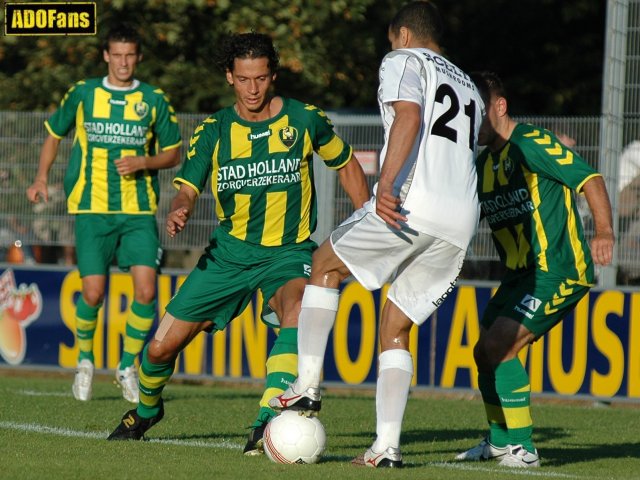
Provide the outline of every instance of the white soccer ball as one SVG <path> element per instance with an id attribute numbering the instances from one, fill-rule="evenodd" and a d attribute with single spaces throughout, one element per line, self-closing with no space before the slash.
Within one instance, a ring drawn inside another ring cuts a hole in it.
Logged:
<path id="1" fill-rule="evenodd" d="M 287 464 L 313 464 L 319 460 L 326 447 L 326 434 L 322 423 L 315 417 L 308 417 L 300 412 L 291 410 L 285 410 L 267 424 L 264 433 L 264 449 L 269 459 L 276 463 Z"/>

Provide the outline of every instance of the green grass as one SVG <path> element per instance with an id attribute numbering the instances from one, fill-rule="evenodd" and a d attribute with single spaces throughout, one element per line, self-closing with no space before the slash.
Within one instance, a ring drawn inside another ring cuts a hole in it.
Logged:
<path id="1" fill-rule="evenodd" d="M 120 393 L 107 376 L 98 375 L 94 382 L 94 398 L 87 403 L 75 402 L 70 392 L 72 373 L 29 373 L 0 369 L 0 479 L 43 478 L 88 479 L 165 479 L 250 479 L 303 478 L 307 480 L 388 478 L 393 479 L 507 479 L 520 478 L 587 479 L 602 478 L 623 479 L 640 478 L 640 406 L 618 405 L 599 408 L 585 402 L 571 402 L 534 400 L 535 440 L 542 457 L 543 468 L 523 471 L 500 468 L 494 462 L 458 463 L 451 461 L 455 454 L 471 446 L 485 434 L 483 412 L 480 400 L 466 396 L 451 397 L 414 392 L 408 403 L 402 439 L 403 458 L 407 467 L 398 471 L 365 469 L 352 466 L 348 462 L 371 444 L 375 429 L 375 404 L 372 391 L 333 388 L 325 391 L 321 419 L 328 434 L 328 448 L 320 464 L 306 466 L 273 465 L 266 457 L 244 457 L 241 452 L 246 438 L 246 429 L 256 412 L 261 389 L 253 384 L 208 383 L 199 385 L 172 382 L 165 390 L 165 419 L 148 432 L 149 442 L 108 442 L 104 440 L 130 405 L 121 398 Z"/>

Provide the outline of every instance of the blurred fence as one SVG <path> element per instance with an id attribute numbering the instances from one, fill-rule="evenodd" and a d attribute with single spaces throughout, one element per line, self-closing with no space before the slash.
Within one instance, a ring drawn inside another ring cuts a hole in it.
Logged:
<path id="1" fill-rule="evenodd" d="M 40 149 L 46 134 L 43 123 L 48 114 L 32 112 L 0 112 L 0 262 L 2 252 L 19 240 L 24 245 L 56 246 L 73 245 L 73 217 L 66 214 L 66 206 L 62 185 L 63 178 L 71 145 L 72 134 L 62 141 L 58 155 L 49 175 L 50 199 L 47 204 L 31 205 L 26 198 L 25 191 L 34 178 L 37 168 Z M 175 191 L 171 182 L 175 170 L 165 170 L 160 173 L 161 193 L 158 220 L 162 243 L 165 250 L 200 250 L 208 243 L 208 239 L 215 226 L 214 200 L 208 188 L 200 198 L 187 230 L 173 239 L 169 239 L 164 232 L 164 219 Z M 329 112 L 337 132 L 351 144 L 365 165 L 371 186 L 375 182 L 377 157 L 383 142 L 383 129 L 378 115 L 347 115 Z M 574 149 L 593 166 L 599 169 L 601 117 L 518 117 L 519 121 L 534 123 L 566 137 L 566 142 L 575 141 Z M 336 225 L 351 213 L 350 202 L 337 182 L 335 173 L 318 165 L 316 183 L 318 191 L 319 224 L 314 239 L 322 241 Z M 488 226 L 483 222 L 470 248 L 468 264 L 480 266 L 468 273 L 470 279 L 487 279 L 487 269 L 482 267 L 483 262 L 494 262 L 498 259 L 491 240 Z M 636 248 L 627 248 L 620 257 L 626 271 L 640 278 L 640 245 Z M 187 142 L 193 130 L 205 115 L 181 114 L 179 118 L 184 141 Z M 580 200 L 583 220 L 588 235 L 592 235 L 592 225 L 585 201 Z M 629 230 L 634 219 L 619 218 L 619 238 Z M 639 133 L 640 120 L 630 118 L 628 132 Z M 640 135 L 630 136 L 624 140 L 629 143 Z M 609 192 L 613 196 L 619 192 Z"/>

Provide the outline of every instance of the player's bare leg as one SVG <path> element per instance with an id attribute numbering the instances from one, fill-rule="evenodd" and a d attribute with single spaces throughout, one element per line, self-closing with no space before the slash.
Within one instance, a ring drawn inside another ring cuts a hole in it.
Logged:
<path id="1" fill-rule="evenodd" d="M 142 440 L 146 431 L 161 420 L 164 414 L 163 402 L 161 396 L 163 390 L 173 373 L 177 356 L 199 332 L 211 326 L 212 322 L 188 322 L 174 318 L 171 314 L 166 312 L 152 340 L 144 349 L 139 374 L 140 403 L 138 407 L 127 412 L 123 417 L 119 425 L 108 438 L 108 440 Z"/>

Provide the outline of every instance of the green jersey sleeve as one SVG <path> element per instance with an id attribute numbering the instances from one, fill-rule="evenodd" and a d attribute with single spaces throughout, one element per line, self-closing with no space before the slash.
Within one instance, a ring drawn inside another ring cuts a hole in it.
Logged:
<path id="1" fill-rule="evenodd" d="M 536 127 L 528 126 L 529 128 L 520 132 L 521 138 L 519 143 L 524 155 L 523 163 L 532 172 L 552 180 L 557 181 L 576 191 L 581 191 L 583 185 L 590 178 L 601 175 L 575 152 L 564 145 L 550 131 Z"/>
<path id="2" fill-rule="evenodd" d="M 314 106 L 309 105 L 305 108 L 310 111 L 313 132 L 312 137 L 314 151 L 322 158 L 326 166 L 333 169 L 340 169 L 352 158 L 352 147 L 341 139 L 335 132 L 332 123 L 324 111 Z"/>
<path id="3" fill-rule="evenodd" d="M 75 124 L 77 111 L 83 100 L 83 91 L 84 81 L 79 81 L 70 88 L 62 99 L 58 108 L 50 118 L 45 121 L 45 126 L 51 135 L 59 139 L 63 138 L 72 128 Z"/>
<path id="4" fill-rule="evenodd" d="M 156 132 L 160 149 L 163 151 L 179 147 L 181 143 L 181 137 L 176 114 L 166 94 L 162 90 L 158 89 L 154 91 L 161 97 L 157 105 Z"/>
<path id="5" fill-rule="evenodd" d="M 208 179 L 212 172 L 219 142 L 219 134 L 217 126 L 217 122 L 214 118 L 209 117 L 195 129 L 189 141 L 189 145 L 187 153 L 181 167 L 173 181 L 174 186 L 179 189 L 182 184 L 187 184 L 199 194 L 204 190 Z"/>

